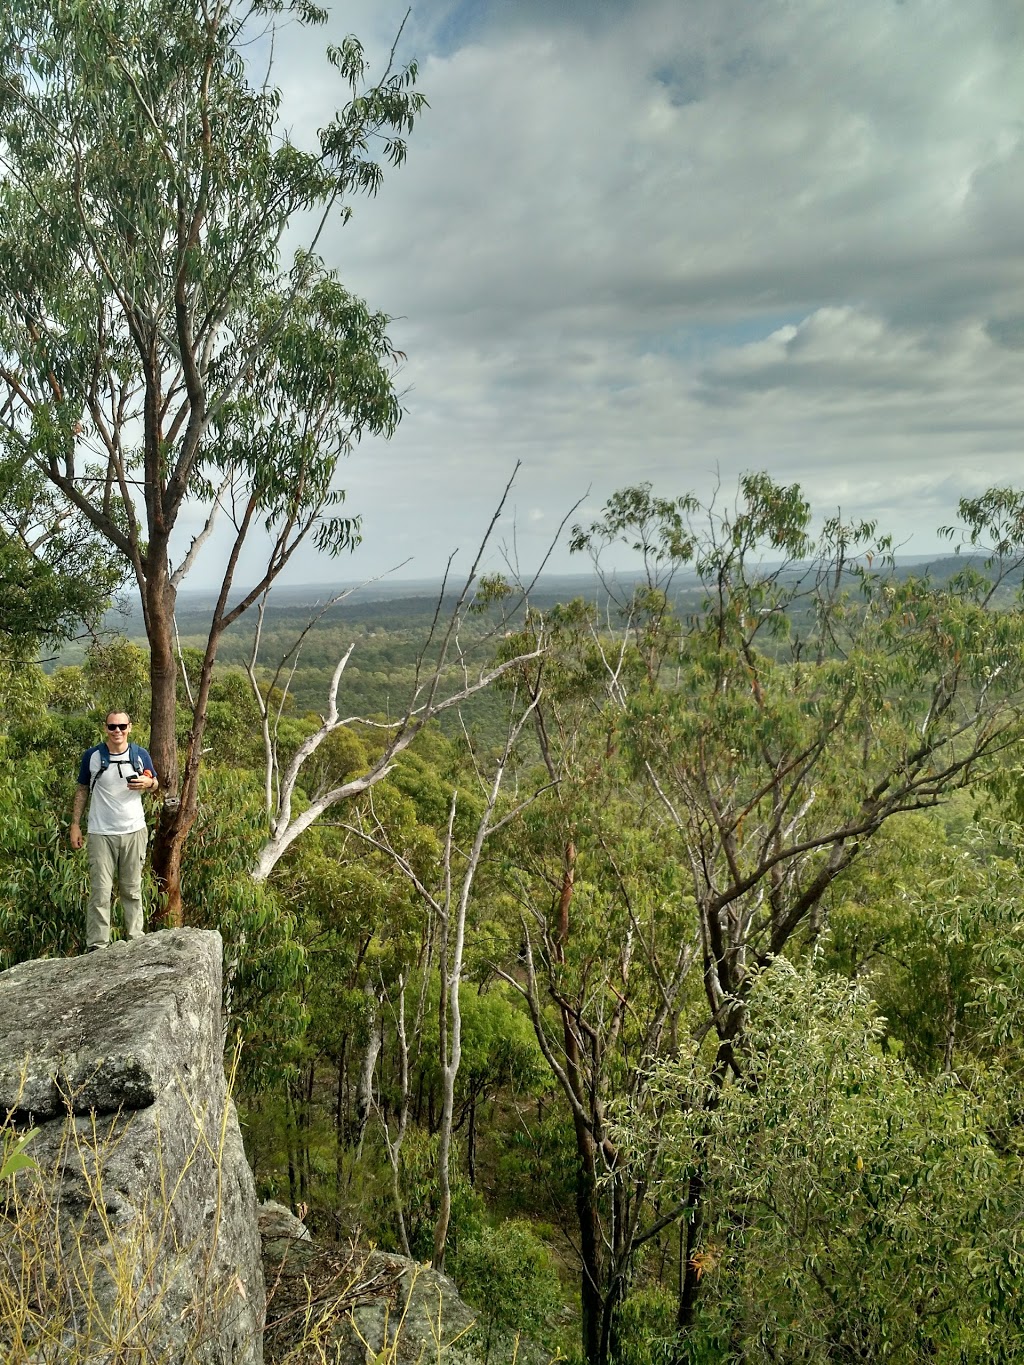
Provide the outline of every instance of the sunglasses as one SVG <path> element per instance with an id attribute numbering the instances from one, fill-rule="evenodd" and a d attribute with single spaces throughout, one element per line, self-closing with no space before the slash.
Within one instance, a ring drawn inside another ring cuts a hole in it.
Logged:
<path id="1" fill-rule="evenodd" d="M 106 728 L 111 731 L 126 731 L 129 727 L 128 723 L 107 723 Z"/>

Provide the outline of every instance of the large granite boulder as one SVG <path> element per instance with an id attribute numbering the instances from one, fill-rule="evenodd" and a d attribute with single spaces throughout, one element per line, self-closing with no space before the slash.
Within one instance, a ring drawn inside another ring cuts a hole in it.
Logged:
<path id="1" fill-rule="evenodd" d="M 454 1282 L 425 1264 L 352 1241 L 349 1245 L 321 1244 L 314 1240 L 303 1222 L 281 1204 L 270 1201 L 260 1205 L 259 1218 L 268 1301 L 264 1348 L 267 1365 L 419 1365 L 549 1365 L 553 1354 L 545 1345 L 518 1332 L 490 1331 L 478 1311 L 463 1301 Z"/>
<path id="2" fill-rule="evenodd" d="M 65 1355 L 78 1363 L 157 1359 L 169 1365 L 261 1365 L 265 1302 L 254 1188 L 224 1076 L 221 1007 L 221 938 L 215 933 L 182 929 L 151 934 L 80 958 L 28 961 L 0 975 L 0 1119 L 18 1131 L 37 1130 L 26 1149 L 38 1168 L 23 1170 L 0 1187 L 0 1358 L 50 1362 Z"/>
<path id="3" fill-rule="evenodd" d="M 281 1205 L 269 1202 L 260 1208 L 265 1274 L 269 1297 L 265 1343 L 267 1365 L 321 1365 L 325 1359 L 336 1365 L 369 1365 L 386 1360 L 391 1365 L 484 1365 L 484 1354 L 471 1332 L 477 1316 L 461 1299 L 451 1279 L 405 1257 L 358 1246 L 323 1246 L 312 1240 L 304 1224 Z"/>

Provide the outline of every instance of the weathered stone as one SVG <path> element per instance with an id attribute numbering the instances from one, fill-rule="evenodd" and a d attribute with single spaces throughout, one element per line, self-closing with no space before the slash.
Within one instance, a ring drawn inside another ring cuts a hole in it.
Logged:
<path id="1" fill-rule="evenodd" d="M 220 1067 L 219 999 L 211 1003 L 212 972 L 220 976 L 219 935 L 203 940 L 184 930 L 147 936 L 133 944 L 118 942 L 103 950 L 72 959 L 48 959 L 25 962 L 0 975 L 0 1037 L 5 1040 L 0 1065 L 0 1112 L 14 1111 L 37 1120 L 73 1113 L 108 1113 L 148 1107 L 175 1076 L 194 1093 L 194 1076 L 207 1077 L 214 1052 Z"/>
<path id="2" fill-rule="evenodd" d="M 393 1281 L 394 1291 L 353 1307 L 348 1322 L 339 1333 L 339 1363 L 348 1360 L 354 1365 L 378 1359 L 386 1349 L 388 1359 L 398 1365 L 417 1365 L 425 1359 L 440 1360 L 447 1365 L 479 1365 L 480 1357 L 467 1336 L 478 1315 L 462 1301 L 452 1280 L 429 1267 L 400 1256 L 372 1251 L 367 1258 L 365 1272 L 368 1277 L 381 1277 Z"/>
<path id="3" fill-rule="evenodd" d="M 288 1252 L 293 1242 L 311 1242 L 311 1236 L 305 1224 L 283 1205 L 271 1199 L 258 1206 L 258 1224 L 264 1259 L 281 1260 Z"/>
<path id="4" fill-rule="evenodd" d="M 265 1298 L 254 1188 L 224 1076 L 221 1013 L 221 940 L 217 933 L 173 929 L 76 959 L 28 962 L 0 975 L 0 1108 L 40 1127 L 28 1150 L 41 1170 L 18 1175 L 20 1234 L 0 1221 L 0 1268 L 36 1254 L 54 1303 L 33 1331 L 58 1335 L 74 1358 L 99 1363 L 114 1358 L 116 1340 L 134 1340 L 140 1356 L 175 1365 L 260 1365 Z M 51 1241 L 35 1248 L 24 1234 L 24 1220 L 48 1203 L 60 1212 Z"/>
<path id="5" fill-rule="evenodd" d="M 384 1358 L 395 1365 L 419 1365 L 423 1360 L 448 1365 L 481 1365 L 483 1354 L 470 1332 L 477 1315 L 460 1298 L 451 1279 L 405 1257 L 354 1246 L 347 1247 L 321 1246 L 311 1240 L 303 1224 L 285 1211 L 289 1224 L 273 1213 L 261 1217 L 265 1272 L 269 1295 L 265 1344 L 267 1365 L 318 1365 L 325 1357 L 338 1365 L 369 1365 Z M 281 1236 L 281 1229 L 295 1225 L 306 1235 Z"/>

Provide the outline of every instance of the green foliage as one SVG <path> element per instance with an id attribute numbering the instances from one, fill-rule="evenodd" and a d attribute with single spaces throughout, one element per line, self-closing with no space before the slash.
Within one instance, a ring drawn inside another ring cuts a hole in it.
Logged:
<path id="1" fill-rule="evenodd" d="M 0 641 L 0 717 L 9 724 L 31 724 L 37 721 L 45 706 L 47 687 L 45 677 L 36 665 L 18 657 L 16 652 L 12 651 L 11 642 Z"/>
<path id="2" fill-rule="evenodd" d="M 572 1129 L 563 1106 L 549 1094 L 533 1107 L 519 1106 L 514 1125 L 502 1122 L 490 1139 L 495 1149 L 494 1210 L 505 1217 L 526 1218 L 540 1214 L 559 1228 L 572 1230 L 576 1190 L 577 1158 Z"/>
<path id="3" fill-rule="evenodd" d="M 822 957 L 833 967 L 860 978 L 869 988 L 886 1022 L 886 1040 L 925 1074 L 946 1073 L 981 1093 L 1001 1096 L 1010 1114 L 1017 1112 L 1024 1097 L 1019 1000 L 1024 981 L 1024 943 L 1022 832 L 1018 823 L 987 818 L 950 832 L 934 817 L 906 817 L 877 842 L 870 856 L 838 883 Z M 1013 1120 L 998 1120 L 990 1119 L 1003 1144 L 1015 1144 Z"/>
<path id="4" fill-rule="evenodd" d="M 305 949 L 296 935 L 295 918 L 272 887 L 252 881 L 251 872 L 265 827 L 261 788 L 256 777 L 243 771 L 211 768 L 204 774 L 197 826 L 187 847 L 184 878 L 189 894 L 189 921 L 194 927 L 218 929 L 224 939 L 225 981 L 232 1033 L 243 1042 L 239 1076 L 246 1087 L 257 1090 L 288 1073 L 295 1060 L 308 1020 L 300 985 L 306 973 Z"/>
<path id="5" fill-rule="evenodd" d="M 742 1025 L 741 1002 L 754 970 L 784 950 L 797 932 L 815 932 L 826 891 L 893 816 L 938 805 L 958 789 L 994 770 L 1019 739 L 1024 698 L 1024 615 L 996 593 L 1024 558 L 1015 494 L 1003 489 L 961 508 L 967 544 L 995 542 L 988 578 L 942 585 L 894 573 L 890 542 L 870 522 L 848 525 L 833 516 L 812 535 L 810 508 L 798 488 L 777 486 L 766 474 L 741 478 L 735 503 L 656 499 L 646 487 L 623 490 L 590 529 L 575 531 L 574 547 L 598 555 L 606 544 L 623 540 L 643 555 L 647 582 L 622 603 L 624 626 L 618 635 L 590 620 L 565 620 L 557 639 L 590 664 L 576 669 L 578 687 L 601 677 L 608 738 L 631 764 L 634 778 L 653 786 L 692 873 L 710 1007 L 726 1060 Z M 683 621 L 672 610 L 667 587 L 685 569 L 694 576 Z"/>
<path id="6" fill-rule="evenodd" d="M 211 686 L 207 710 L 206 740 L 213 762 L 247 769 L 258 768 L 263 764 L 263 749 L 260 714 L 248 678 L 238 669 L 223 669 L 216 674 Z"/>
<path id="7" fill-rule="evenodd" d="M 647 1139 L 667 1143 L 668 1169 L 682 1185 L 702 1170 L 706 1211 L 701 1243 L 692 1255 L 702 1277 L 702 1306 L 696 1325 L 683 1342 L 683 1359 L 702 1361 L 765 1357 L 794 1363 L 840 1359 L 935 1359 L 953 1362 L 1019 1359 L 1023 1346 L 1011 1288 L 1021 1269 L 1015 1226 L 1020 1214 L 1018 1162 L 998 1155 L 989 1138 L 984 1103 L 948 1082 L 926 1080 L 878 1046 L 885 1029 L 865 991 L 847 982 L 780 962 L 760 977 L 750 999 L 746 1034 L 748 1079 L 720 1092 L 691 1065 L 667 1065 L 659 1072 L 644 1123 L 659 1126 Z"/>
<path id="8" fill-rule="evenodd" d="M 5 1129 L 0 1130 L 0 1181 L 10 1179 L 19 1171 L 36 1169 L 36 1163 L 26 1150 L 39 1130 L 34 1128 L 18 1136 L 10 1133 Z"/>
<path id="9" fill-rule="evenodd" d="M 27 653 L 42 643 L 53 644 L 70 638 L 84 621 L 93 626 L 124 579 L 124 567 L 96 535 L 79 509 L 63 510 L 38 473 L 26 467 L 18 452 L 8 454 L 14 444 L 5 425 L 0 423 L 0 633 L 10 646 Z"/>
<path id="10" fill-rule="evenodd" d="M 404 1219 L 413 1259 L 429 1261 L 433 1252 L 433 1239 L 439 1199 L 439 1186 L 437 1174 L 439 1138 L 418 1129 L 411 1129 L 401 1150 L 400 1181 Z M 447 1245 L 456 1263 L 464 1238 L 479 1236 L 484 1223 L 484 1201 L 467 1179 L 453 1142 L 453 1160 L 451 1164 L 451 1218 Z M 389 1201 L 382 1191 L 371 1209 L 379 1233 L 381 1246 L 390 1250 L 399 1250 L 392 1231 L 393 1219 Z"/>
<path id="11" fill-rule="evenodd" d="M 615 1359 L 617 1365 L 666 1365 L 674 1359 L 676 1344 L 676 1296 L 664 1285 L 654 1282 L 632 1289 L 619 1311 L 616 1324 L 617 1345 Z"/>
<path id="12" fill-rule="evenodd" d="M 510 1338 L 521 1333 L 530 1336 L 543 1334 L 559 1306 L 557 1275 L 552 1256 L 527 1222 L 514 1220 L 495 1227 L 485 1224 L 474 1234 L 462 1238 L 453 1272 L 460 1294 L 481 1313 L 485 1365 L 489 1359 L 495 1336 Z"/>
<path id="13" fill-rule="evenodd" d="M 112 709 L 125 710 L 133 717 L 133 721 L 144 723 L 149 699 L 149 653 L 125 638 L 116 636 L 92 642 L 87 651 L 83 668 L 84 680 L 90 690 L 93 708 L 103 717 Z"/>
<path id="14" fill-rule="evenodd" d="M 461 1061 L 456 1084 L 456 1104 L 463 1117 L 468 1106 L 507 1089 L 524 1102 L 544 1088 L 550 1082 L 550 1073 L 538 1047 L 535 1032 L 520 1003 L 509 998 L 506 990 L 500 986 L 482 993 L 469 983 L 463 982 L 459 993 L 462 1028 Z M 437 982 L 432 980 L 428 993 L 426 1017 L 418 1038 L 419 1072 L 432 1087 L 439 1079 Z"/>
<path id="15" fill-rule="evenodd" d="M 86 855 L 72 853 L 66 841 L 64 823 L 79 753 L 64 766 L 55 767 L 46 754 L 31 751 L 0 736 L 0 970 L 28 958 L 75 953 L 82 941 L 88 892 Z M 151 888 L 144 887 L 144 893 L 151 903 Z"/>
<path id="16" fill-rule="evenodd" d="M 49 678 L 49 704 L 54 710 L 66 714 L 72 714 L 84 711 L 92 704 L 92 693 L 84 669 L 77 665 L 58 668 Z"/>

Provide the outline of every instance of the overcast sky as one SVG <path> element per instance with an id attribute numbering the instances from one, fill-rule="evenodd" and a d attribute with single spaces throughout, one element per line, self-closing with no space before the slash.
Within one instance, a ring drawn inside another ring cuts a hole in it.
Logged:
<path id="1" fill-rule="evenodd" d="M 400 377 L 406 415 L 391 442 L 364 442 L 343 468 L 349 510 L 363 514 L 365 544 L 335 575 L 357 579 L 414 556 L 402 576 L 437 576 L 450 550 L 470 551 L 517 459 L 516 536 L 524 568 L 531 568 L 566 510 L 582 496 L 584 521 L 615 488 L 648 479 L 663 496 L 731 486 L 746 469 L 801 483 L 820 512 L 875 517 L 923 555 L 936 548 L 935 527 L 954 518 L 957 498 L 996 483 L 1024 482 L 1024 4 L 1013 0 L 422 0 L 409 17 L 398 54 L 420 61 L 420 86 L 431 104 L 410 139 L 408 162 L 322 246 L 348 286 L 395 318 L 390 334 L 409 359 Z M 298 141 L 309 139 L 343 96 L 321 48 L 353 31 L 381 61 L 405 12 L 390 0 L 338 5 L 328 30 L 290 28 L 276 48 L 287 121 Z M 310 555 L 290 570 L 290 582 L 327 580 L 332 569 Z M 558 569 L 587 567 L 559 552 Z"/>

